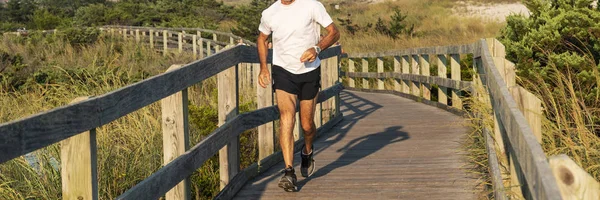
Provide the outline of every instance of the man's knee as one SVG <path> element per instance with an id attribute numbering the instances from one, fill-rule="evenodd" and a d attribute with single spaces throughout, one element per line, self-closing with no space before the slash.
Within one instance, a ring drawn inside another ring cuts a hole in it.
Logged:
<path id="1" fill-rule="evenodd" d="M 308 122 L 304 122 L 304 120 L 301 124 L 302 128 L 305 134 L 310 135 L 314 134 L 316 127 L 315 129 L 315 125 L 313 121 L 312 120 L 308 120 Z"/>

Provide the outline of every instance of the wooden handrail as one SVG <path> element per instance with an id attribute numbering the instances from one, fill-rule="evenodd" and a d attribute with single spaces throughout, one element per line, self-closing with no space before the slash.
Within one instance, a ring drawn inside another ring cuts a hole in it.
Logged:
<path id="1" fill-rule="evenodd" d="M 254 46 L 256 46 L 256 44 L 252 41 L 247 40 L 239 36 L 233 35 L 235 34 L 225 32 L 207 29 L 195 28 L 179 28 L 157 27 L 150 27 L 128 26 L 124 26 L 113 25 L 109 26 L 103 26 L 106 28 L 117 28 L 126 29 L 153 30 L 161 30 L 178 31 L 176 32 L 185 31 L 197 31 L 201 32 L 210 33 L 226 37 L 231 37 L 235 39 L 235 40 L 239 40 L 242 39 L 244 43 Z"/>

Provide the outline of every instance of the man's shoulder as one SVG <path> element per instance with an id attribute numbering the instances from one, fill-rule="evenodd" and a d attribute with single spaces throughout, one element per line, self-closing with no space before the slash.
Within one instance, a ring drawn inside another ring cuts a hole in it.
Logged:
<path id="1" fill-rule="evenodd" d="M 279 1 L 275 1 L 274 3 L 269 6 L 269 7 L 264 10 L 263 9 L 262 16 L 267 15 L 274 12 L 278 9 L 279 9 Z"/>

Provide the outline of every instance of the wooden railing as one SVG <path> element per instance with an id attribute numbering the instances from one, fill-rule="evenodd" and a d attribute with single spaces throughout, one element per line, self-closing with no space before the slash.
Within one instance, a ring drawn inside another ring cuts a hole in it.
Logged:
<path id="1" fill-rule="evenodd" d="M 281 152 L 275 153 L 273 121 L 279 118 L 278 110 L 273 104 L 272 88 L 263 88 L 254 82 L 258 106 L 257 110 L 241 114 L 238 113 L 238 98 L 240 83 L 248 84 L 253 81 L 241 81 L 237 74 L 241 71 L 254 74 L 250 77 L 257 76 L 258 68 L 258 57 L 255 47 L 239 45 L 183 66 L 173 66 L 164 73 L 100 96 L 77 98 L 72 104 L 11 122 L 0 124 L 0 163 L 2 163 L 55 143 L 61 142 L 61 175 L 63 179 L 63 198 L 68 199 L 98 199 L 96 155 L 96 134 L 95 129 L 160 100 L 162 105 L 162 112 L 164 167 L 121 195 L 116 199 L 157 199 L 166 194 L 167 199 L 189 199 L 189 188 L 186 179 L 208 159 L 219 152 L 221 182 L 222 190 L 216 199 L 229 199 L 236 193 L 247 180 L 267 169 L 282 159 Z M 218 87 L 219 127 L 199 143 L 189 149 L 187 110 L 187 88 L 213 76 L 217 76 Z M 322 84 L 324 89 L 319 94 L 315 121 L 318 127 L 318 136 L 343 119 L 339 107 L 339 92 L 344 89 L 338 80 L 339 58 L 342 49 L 338 46 L 324 50 L 319 56 L 322 60 Z M 259 136 L 259 162 L 240 171 L 239 158 L 239 136 L 242 132 L 257 127 Z M 303 142 L 300 138 L 300 127 L 294 129 L 297 151 Z"/>
<path id="2" fill-rule="evenodd" d="M 553 172 L 559 177 L 571 174 L 586 174 L 576 178 L 574 182 L 581 183 L 596 182 L 592 184 L 581 184 L 593 191 L 599 191 L 597 182 L 580 168 L 573 164 L 558 166 L 554 163 L 574 163 L 565 160 L 566 156 L 553 157 L 549 159 L 554 161 L 551 167 L 541 147 L 541 103 L 535 96 L 515 83 L 514 65 L 504 58 L 504 46 L 494 39 L 487 39 L 468 45 L 422 48 L 376 53 L 345 54 L 347 71 L 340 73 L 345 77 L 347 89 L 356 90 L 391 93 L 445 109 L 458 114 L 470 113 L 477 118 L 492 115 L 495 126 L 486 128 L 482 120 L 477 120 L 482 129 L 485 137 L 489 168 L 495 199 L 507 199 L 507 188 L 522 198 L 531 199 L 554 199 L 569 198 L 578 193 L 578 197 L 589 195 L 575 187 L 573 181 L 562 179 L 555 179 Z M 472 105 L 463 105 L 463 100 L 486 102 L 492 106 L 492 113 L 473 113 Z M 461 59 L 472 58 L 473 79 L 465 81 L 460 72 L 469 70 L 461 67 Z M 437 101 L 432 101 L 432 90 L 437 87 Z M 511 167 L 507 175 L 501 169 L 501 165 Z M 437 74 L 431 77 L 431 66 L 435 66 Z M 376 71 L 369 70 L 375 64 Z M 512 181 L 505 186 L 504 180 Z M 361 71 L 356 73 L 358 63 Z M 478 87 L 486 88 L 480 91 Z"/>
<path id="3" fill-rule="evenodd" d="M 257 46 L 252 42 L 230 33 L 204 29 L 194 28 L 164 28 L 146 27 L 124 26 L 106 26 L 99 29 L 113 36 L 119 35 L 126 39 L 129 38 L 139 42 L 149 43 L 151 47 L 161 51 L 166 55 L 171 52 L 181 53 L 185 51 L 191 52 L 200 59 L 211 55 L 228 45 L 232 45 L 241 44 L 255 46 Z"/>

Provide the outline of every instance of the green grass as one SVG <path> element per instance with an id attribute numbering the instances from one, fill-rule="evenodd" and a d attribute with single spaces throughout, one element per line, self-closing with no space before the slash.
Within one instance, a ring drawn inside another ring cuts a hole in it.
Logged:
<path id="1" fill-rule="evenodd" d="M 103 37 L 92 45 L 86 46 L 73 46 L 53 36 L 44 37 L 35 35 L 28 38 L 1 38 L 0 51 L 12 58 L 20 58 L 20 62 L 3 63 L 5 67 L 0 79 L 2 84 L 0 88 L 0 123 L 6 122 L 64 105 L 79 96 L 96 96 L 136 82 L 165 71 L 170 65 L 188 63 L 193 60 L 192 54 L 175 54 L 164 56 L 145 46 L 122 40 Z M 113 199 L 156 171 L 162 166 L 162 136 L 160 103 L 154 103 L 146 107 L 127 115 L 97 129 L 99 189 L 100 199 Z M 60 163 L 59 143 L 34 152 L 39 158 L 40 171 L 32 169 L 22 156 L 0 165 L 0 199 L 61 199 L 60 172 L 53 167 L 51 163 Z M 216 94 L 216 78 L 211 78 L 189 88 L 190 108 L 190 139 L 192 147 L 217 127 Z M 218 157 L 214 156 L 192 175 L 192 195 L 198 199 L 209 199 L 219 191 Z M 257 154 L 255 145 L 257 138 L 253 130 L 243 134 L 241 152 L 245 156 L 242 160 L 242 168 L 256 161 Z M 246 111 L 256 109 L 253 102 L 241 102 L 240 111 Z"/>

